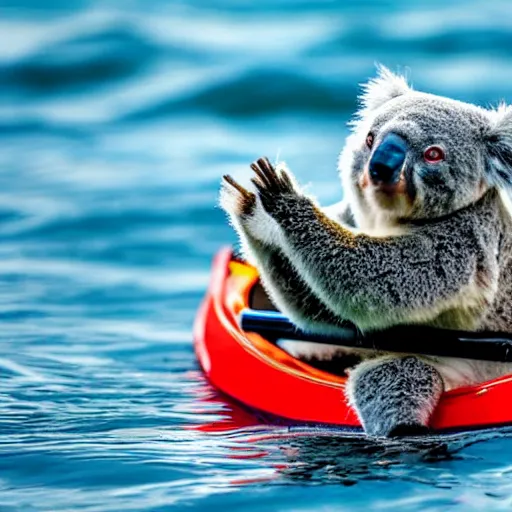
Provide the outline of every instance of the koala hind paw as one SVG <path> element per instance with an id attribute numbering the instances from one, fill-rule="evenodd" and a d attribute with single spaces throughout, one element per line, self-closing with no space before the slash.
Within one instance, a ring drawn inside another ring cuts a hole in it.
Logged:
<path id="1" fill-rule="evenodd" d="M 428 433 L 428 422 L 438 402 L 443 390 L 442 378 L 433 366 L 414 356 L 386 356 L 361 362 L 350 373 L 346 389 L 349 401 L 354 407 L 367 433 L 374 436 L 392 437 L 420 435 Z"/>

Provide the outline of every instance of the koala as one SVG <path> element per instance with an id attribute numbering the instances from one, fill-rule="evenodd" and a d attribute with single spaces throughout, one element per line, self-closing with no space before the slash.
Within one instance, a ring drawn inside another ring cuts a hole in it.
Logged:
<path id="1" fill-rule="evenodd" d="M 404 78 L 381 66 L 377 76 L 363 87 L 361 106 L 351 124 L 352 130 L 338 160 L 344 200 L 323 210 L 314 199 L 305 195 L 283 162 L 274 166 L 264 157 L 251 165 L 254 175 L 248 189 L 229 176 L 224 177 L 221 192 L 221 205 L 239 236 L 245 256 L 258 267 L 262 283 L 274 304 L 303 330 L 334 335 L 348 320 L 364 333 L 402 324 L 419 324 L 450 329 L 512 331 L 512 224 L 508 195 L 512 180 L 512 107 L 503 105 L 493 110 L 414 90 Z M 368 435 L 383 436 L 415 435 L 428 432 L 429 421 L 443 391 L 488 380 L 512 372 L 512 365 L 480 361 L 345 349 L 360 355 L 360 362 L 350 369 L 344 393 Z M 332 358 L 340 348 L 290 342 L 286 348 L 299 358 Z"/>

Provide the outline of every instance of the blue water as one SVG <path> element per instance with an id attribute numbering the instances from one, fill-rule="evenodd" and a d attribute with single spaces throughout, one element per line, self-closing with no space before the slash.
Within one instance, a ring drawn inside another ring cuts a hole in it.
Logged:
<path id="1" fill-rule="evenodd" d="M 264 154 L 285 159 L 298 177 L 325 204 L 341 196 L 335 169 L 336 157 L 347 134 L 346 123 L 355 106 L 356 85 L 374 73 L 375 61 L 408 72 L 417 87 L 485 105 L 512 98 L 512 6 L 507 0 L 409 2 L 404 0 L 356 2 L 281 0 L 242 1 L 74 0 L 0 0 L 0 511 L 113 511 L 216 510 L 271 511 L 408 510 L 509 510 L 512 506 L 512 436 L 507 431 L 461 435 L 425 446 L 370 442 L 330 433 L 252 425 L 245 413 L 214 393 L 197 368 L 192 348 L 191 323 L 208 281 L 210 260 L 218 247 L 236 239 L 215 204 L 220 176 L 227 172 L 239 177 L 248 174 L 248 163 Z"/>

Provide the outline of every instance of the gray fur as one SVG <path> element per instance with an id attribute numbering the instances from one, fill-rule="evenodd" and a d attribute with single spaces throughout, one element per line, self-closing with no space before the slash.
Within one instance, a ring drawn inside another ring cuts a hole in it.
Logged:
<path id="1" fill-rule="evenodd" d="M 304 196 L 286 169 L 275 171 L 267 161 L 261 160 L 255 165 L 255 194 L 246 191 L 231 179 L 224 189 L 223 205 L 261 273 L 263 283 L 277 304 L 302 328 L 327 332 L 349 320 L 365 331 L 406 323 L 418 323 L 450 328 L 512 331 L 512 309 L 508 306 L 512 290 L 512 221 L 502 195 L 512 176 L 512 109 L 502 106 L 496 112 L 444 98 L 414 91 L 400 78 L 381 68 L 380 76 L 365 87 L 363 105 L 353 124 L 353 129 L 340 158 L 340 169 L 347 200 L 336 216 L 324 214 L 309 197 Z M 512 371 L 509 365 L 430 358 L 400 358 L 371 354 L 372 361 L 364 361 L 351 372 L 346 391 L 368 433 L 387 436 L 397 426 L 417 421 L 426 426 L 442 389 L 432 375 L 440 374 L 445 389 L 473 383 Z M 372 151 L 364 142 L 369 131 L 374 135 L 374 149 L 390 131 L 408 140 L 409 149 L 403 171 L 404 193 L 391 199 L 364 184 L 364 173 Z M 423 150 L 433 144 L 443 147 L 447 158 L 439 164 L 424 163 Z M 254 197 L 251 210 L 241 206 L 241 190 Z"/>
<path id="2" fill-rule="evenodd" d="M 302 321 L 298 319 L 298 323 L 304 323 L 311 332 L 323 332 L 327 334 L 335 333 L 335 327 L 341 327 L 344 320 L 337 316 L 313 294 L 311 290 L 302 279 L 288 259 L 279 251 L 255 239 L 247 232 L 246 239 L 249 251 L 261 270 L 260 274 L 263 281 L 273 303 L 279 306 L 279 309 L 291 318 L 301 318 L 305 304 L 310 312 Z"/>
<path id="3" fill-rule="evenodd" d="M 371 435 L 383 435 L 388 436 L 400 430 L 407 431 L 419 426 L 425 426 L 443 390 L 443 383 L 440 375 L 432 366 L 415 357 L 392 357 L 369 360 L 360 364 L 350 374 L 350 385 L 347 392 L 350 402 L 354 407 L 362 421 L 366 432 Z"/>

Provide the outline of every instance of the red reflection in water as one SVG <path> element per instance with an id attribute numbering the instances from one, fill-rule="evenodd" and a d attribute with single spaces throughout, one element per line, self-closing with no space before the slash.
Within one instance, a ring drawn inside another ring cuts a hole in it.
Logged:
<path id="1" fill-rule="evenodd" d="M 192 410 L 202 415 L 212 416 L 212 421 L 185 426 L 188 429 L 211 434 L 235 432 L 244 428 L 244 436 L 238 439 L 234 436 L 226 446 L 230 453 L 226 455 L 227 458 L 237 460 L 246 460 L 263 459 L 271 455 L 269 451 L 258 447 L 259 443 L 280 439 L 282 435 L 282 428 L 271 425 L 229 397 L 218 392 L 207 383 L 200 372 L 190 377 L 194 380 L 199 381 L 203 384 L 193 391 L 196 396 L 196 402 Z M 261 476 L 236 479 L 229 481 L 233 485 L 245 485 L 270 482 L 280 477 L 280 472 L 287 468 L 287 464 L 281 463 L 269 464 L 269 474 Z M 262 432 L 255 432 L 250 436 L 251 430 L 257 429 L 261 426 Z M 273 428 L 278 428 L 281 433 L 272 432 Z"/>

